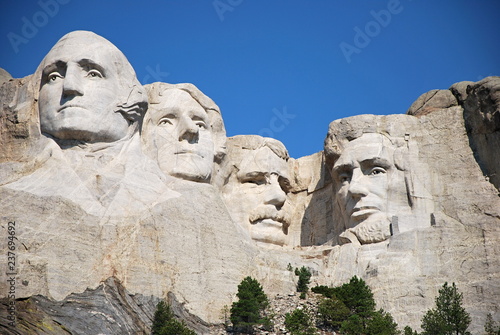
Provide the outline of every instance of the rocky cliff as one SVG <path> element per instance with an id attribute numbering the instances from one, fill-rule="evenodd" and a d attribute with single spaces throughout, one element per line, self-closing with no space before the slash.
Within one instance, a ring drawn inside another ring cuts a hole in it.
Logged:
<path id="1" fill-rule="evenodd" d="M 15 80 L 2 73 L 0 125 L 0 204 L 3 259 L 0 280 L 0 327 L 5 334 L 148 334 L 155 305 L 161 298 L 170 301 L 176 314 L 200 334 L 210 333 L 212 325 L 222 324 L 221 309 L 234 301 L 238 283 L 248 275 L 260 280 L 269 296 L 290 294 L 295 288 L 295 276 L 286 268 L 305 266 L 311 270 L 313 284 L 337 286 L 355 275 L 364 278 L 374 293 L 378 306 L 390 312 L 400 326 L 409 325 L 417 329 L 426 310 L 432 307 L 438 290 L 444 282 L 455 282 L 464 296 L 464 306 L 472 317 L 471 332 L 481 334 L 487 312 L 500 319 L 500 77 L 489 77 L 480 81 L 455 83 L 449 90 L 433 90 L 416 99 L 406 114 L 381 116 L 363 115 L 333 121 L 325 138 L 325 151 L 296 159 L 290 158 L 283 145 L 272 139 L 245 136 L 226 141 L 221 113 L 212 101 L 192 85 L 157 85 L 141 88 L 131 79 L 123 88 L 130 91 L 128 102 L 119 104 L 120 113 L 127 121 L 123 129 L 93 128 L 81 122 L 70 123 L 77 113 L 90 113 L 104 98 L 84 100 L 96 80 L 112 80 L 91 71 L 82 80 L 82 87 L 69 89 L 69 60 L 64 74 L 45 71 L 54 52 L 50 52 L 35 75 Z M 121 63 L 127 60 L 97 35 L 78 33 L 62 39 L 53 50 L 72 57 L 81 57 L 81 40 L 105 46 Z M 63 113 L 53 114 L 49 106 L 59 93 Z M 104 50 L 95 48 L 94 59 Z"/>

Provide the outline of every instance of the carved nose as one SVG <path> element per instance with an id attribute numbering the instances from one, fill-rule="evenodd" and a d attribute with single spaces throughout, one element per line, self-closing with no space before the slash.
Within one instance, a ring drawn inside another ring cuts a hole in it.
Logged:
<path id="1" fill-rule="evenodd" d="M 193 143 L 197 141 L 198 140 L 199 130 L 198 126 L 189 118 L 181 118 L 179 124 L 179 141 L 187 140 L 189 143 Z"/>
<path id="2" fill-rule="evenodd" d="M 352 177 L 350 182 L 348 190 L 350 195 L 355 198 L 360 198 L 368 195 L 368 190 L 364 176 L 364 174 L 360 171 L 355 171 L 358 169 L 354 169 Z"/>
<path id="3" fill-rule="evenodd" d="M 78 69 L 74 66 L 69 65 L 66 71 L 65 77 L 63 83 L 63 97 L 78 96 L 83 96 L 83 85 L 80 78 Z"/>
<path id="4" fill-rule="evenodd" d="M 272 175 L 270 183 L 267 186 L 266 184 L 267 190 L 265 202 L 266 204 L 270 204 L 276 206 L 278 209 L 282 207 L 286 200 L 286 194 L 281 187 L 276 176 L 274 178 Z"/>

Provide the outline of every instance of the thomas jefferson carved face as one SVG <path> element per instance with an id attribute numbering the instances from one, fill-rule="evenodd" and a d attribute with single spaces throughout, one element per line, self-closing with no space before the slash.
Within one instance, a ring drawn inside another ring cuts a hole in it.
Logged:
<path id="1" fill-rule="evenodd" d="M 146 116 L 147 127 L 143 134 L 153 146 L 149 145 L 148 153 L 156 158 L 162 171 L 166 174 L 183 179 L 200 182 L 209 182 L 214 162 L 214 140 L 207 113 L 203 107 L 186 91 L 178 89 L 168 89 L 163 92 L 161 101 L 157 104 L 151 104 Z"/>
<path id="2" fill-rule="evenodd" d="M 249 231 L 251 237 L 255 241 L 279 245 L 283 245 L 289 224 L 289 220 L 283 210 L 289 186 L 287 164 L 286 160 L 280 157 L 266 145 L 254 150 L 238 148 L 239 154 L 235 155 L 234 150 L 229 158 L 235 169 L 223 189 L 223 197 L 233 219 Z"/>
<path id="3" fill-rule="evenodd" d="M 60 139 L 72 139 L 90 142 L 112 142 L 122 139 L 127 135 L 130 123 L 118 110 L 117 106 L 121 99 L 128 95 L 134 83 L 130 79 L 128 85 L 123 85 L 122 81 L 130 78 L 136 80 L 133 70 L 123 54 L 110 42 L 99 36 L 90 32 L 73 32 L 62 38 L 51 50 L 47 55 L 39 68 L 41 72 L 41 85 L 39 95 L 39 108 L 41 127 L 41 131 Z"/>
<path id="4" fill-rule="evenodd" d="M 333 167 L 333 175 L 336 182 L 336 200 L 343 217 L 347 229 L 352 229 L 362 243 L 379 242 L 390 236 L 389 227 L 389 220 L 392 215 L 398 213 L 391 213 L 391 208 L 396 208 L 400 205 L 408 206 L 404 176 L 404 172 L 397 169 L 394 160 L 395 148 L 385 136 L 378 134 L 366 134 L 348 143 L 343 152 Z M 395 202 L 391 206 L 390 202 Z"/>

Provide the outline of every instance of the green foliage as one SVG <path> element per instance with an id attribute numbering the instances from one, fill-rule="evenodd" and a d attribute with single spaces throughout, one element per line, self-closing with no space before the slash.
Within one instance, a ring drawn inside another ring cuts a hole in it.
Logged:
<path id="1" fill-rule="evenodd" d="M 237 292 L 238 301 L 233 303 L 230 312 L 230 318 L 233 325 L 239 331 L 246 333 L 253 333 L 253 326 L 259 324 L 270 325 L 270 320 L 263 316 L 264 311 L 268 305 L 268 299 L 262 288 L 262 287 L 258 281 L 250 277 L 245 277 L 238 287 L 238 294 Z"/>
<path id="2" fill-rule="evenodd" d="M 170 320 L 174 317 L 169 305 L 164 301 L 162 299 L 157 305 L 156 310 L 154 316 L 152 327 L 152 335 L 156 335 L 160 334 L 161 328 Z"/>
<path id="3" fill-rule="evenodd" d="M 288 262 L 287 269 L 288 271 L 292 272 L 293 270 L 293 268 L 291 264 L 289 263 Z"/>
<path id="4" fill-rule="evenodd" d="M 360 316 L 355 314 L 350 316 L 348 319 L 341 324 L 340 333 L 347 335 L 399 335 L 398 325 L 394 321 L 391 314 L 387 313 L 381 310 L 372 313 L 369 319 L 362 319 Z"/>
<path id="5" fill-rule="evenodd" d="M 366 327 L 366 334 L 377 335 L 395 335 L 400 334 L 397 323 L 393 319 L 392 315 L 380 309 L 380 310 L 373 313 L 371 317 L 368 321 Z"/>
<path id="6" fill-rule="evenodd" d="M 331 288 L 324 286 L 317 286 L 312 289 L 313 292 L 319 293 L 328 298 L 321 301 L 318 307 L 318 316 L 323 326 L 330 327 L 344 335 L 396 335 L 400 333 L 394 320 L 390 314 L 382 310 L 375 311 L 375 302 L 371 290 L 362 279 L 355 276 L 348 282 L 339 287 Z"/>
<path id="7" fill-rule="evenodd" d="M 457 288 L 454 283 L 449 287 L 447 281 L 439 291 L 439 295 L 436 299 L 436 308 L 428 311 L 423 317 L 421 326 L 424 331 L 422 335 L 463 335 L 470 334 L 467 329 L 471 321 L 470 315 L 465 310 L 462 306 L 462 302 L 463 294 L 459 293 Z"/>
<path id="8" fill-rule="evenodd" d="M 312 292 L 323 295 L 323 296 L 328 298 L 332 298 L 334 295 L 335 288 L 332 288 L 322 285 L 318 286 L 316 286 L 311 289 Z"/>
<path id="9" fill-rule="evenodd" d="M 484 330 L 485 328 L 486 335 L 500 335 L 500 326 L 496 326 L 496 324 L 492 317 L 491 313 L 488 313 L 485 325 L 484 326 Z"/>
<path id="10" fill-rule="evenodd" d="M 351 315 L 348 319 L 343 322 L 342 322 L 340 330 L 341 334 L 348 335 L 365 335 L 363 321 L 360 317 L 359 315 L 353 314 L 355 315 Z"/>
<path id="11" fill-rule="evenodd" d="M 152 335 L 196 335 L 196 333 L 188 328 L 183 321 L 176 320 L 172 312 L 170 306 L 163 300 L 158 303 L 154 316 L 152 328 Z"/>
<path id="12" fill-rule="evenodd" d="M 370 288 L 368 287 L 363 279 L 354 276 L 349 283 L 343 284 L 342 286 L 334 288 L 333 294 L 345 304 L 347 308 L 349 308 L 352 314 L 356 314 L 365 319 L 370 317 L 375 310 L 375 302 Z"/>
<path id="13" fill-rule="evenodd" d="M 285 316 L 285 326 L 287 331 L 292 335 L 313 335 L 317 334 L 317 331 L 313 324 L 312 319 L 309 313 L 301 309 L 296 309 L 291 313 L 287 313 Z"/>
<path id="14" fill-rule="evenodd" d="M 343 321 L 344 321 L 351 315 L 350 310 L 346 307 L 344 303 L 335 297 L 324 299 L 319 303 L 318 308 L 318 315 L 321 323 L 325 326 L 335 328 L 333 329 L 338 330 Z"/>
<path id="15" fill-rule="evenodd" d="M 181 322 L 175 319 L 173 319 L 168 321 L 160 331 L 157 335 L 195 335 L 197 334 L 193 331 L 187 328 L 187 327 L 183 321 Z"/>
<path id="16" fill-rule="evenodd" d="M 310 279 L 312 275 L 311 273 L 306 267 L 302 266 L 300 269 L 296 268 L 295 270 L 295 274 L 299 277 L 297 285 L 297 292 L 299 292 L 306 293 L 308 290 L 308 286 L 310 282 Z M 305 295 L 304 293 L 304 297 L 305 299 Z"/>
<path id="17" fill-rule="evenodd" d="M 418 335 L 417 331 L 414 331 L 411 327 L 407 326 L 404 329 L 404 335 Z"/>

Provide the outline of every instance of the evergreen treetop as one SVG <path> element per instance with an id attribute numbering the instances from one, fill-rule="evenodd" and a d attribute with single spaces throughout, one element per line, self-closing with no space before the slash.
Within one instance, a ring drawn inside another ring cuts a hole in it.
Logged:
<path id="1" fill-rule="evenodd" d="M 268 323 L 268 320 L 263 316 L 263 312 L 268 305 L 268 299 L 259 282 L 247 275 L 238 286 L 238 291 L 237 293 L 238 301 L 233 303 L 230 311 L 231 315 L 230 318 L 234 327 L 242 332 L 249 333 L 253 333 L 253 326 L 259 324 Z"/>
<path id="2" fill-rule="evenodd" d="M 421 328 L 424 330 L 422 335 L 469 335 L 470 333 L 467 329 L 471 321 L 470 315 L 465 310 L 462 305 L 463 294 L 458 292 L 458 290 L 454 282 L 450 287 L 446 281 L 436 298 L 436 308 L 430 310 L 423 316 Z"/>

